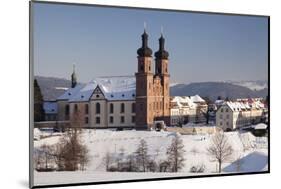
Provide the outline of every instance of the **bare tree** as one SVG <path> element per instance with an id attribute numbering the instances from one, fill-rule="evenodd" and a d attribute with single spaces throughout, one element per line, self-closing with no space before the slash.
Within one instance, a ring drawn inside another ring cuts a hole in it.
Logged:
<path id="1" fill-rule="evenodd" d="M 55 147 L 55 151 L 53 155 L 54 155 L 56 160 L 55 161 L 57 164 L 59 170 L 70 171 L 74 171 L 80 169 L 80 170 L 84 170 L 86 165 L 89 161 L 89 152 L 87 146 L 83 144 L 80 137 L 80 133 L 78 133 L 76 129 L 70 129 L 60 140 L 58 144 Z"/>
<path id="2" fill-rule="evenodd" d="M 131 154 L 127 156 L 127 159 L 128 171 L 131 172 L 136 170 L 136 167 L 135 156 Z"/>
<path id="3" fill-rule="evenodd" d="M 167 152 L 166 153 L 168 156 L 168 161 L 171 167 L 171 171 L 174 172 L 178 172 L 184 165 L 184 160 L 185 162 L 184 155 L 184 151 L 185 153 L 183 142 L 179 135 L 177 134 L 173 139 L 171 145 L 167 148 Z"/>
<path id="4" fill-rule="evenodd" d="M 229 144 L 227 136 L 222 132 L 217 132 L 212 138 L 211 144 L 207 149 L 208 154 L 213 158 L 213 160 L 218 162 L 219 166 L 219 173 L 221 173 L 221 169 L 222 163 L 223 163 L 231 159 L 233 153 L 233 149 L 231 145 Z"/>
<path id="5" fill-rule="evenodd" d="M 138 147 L 135 153 L 136 155 L 136 160 L 138 164 L 139 164 L 142 169 L 143 173 L 144 172 L 146 171 L 146 167 L 149 161 L 148 151 L 148 147 L 147 142 L 143 139 L 141 139 Z"/>

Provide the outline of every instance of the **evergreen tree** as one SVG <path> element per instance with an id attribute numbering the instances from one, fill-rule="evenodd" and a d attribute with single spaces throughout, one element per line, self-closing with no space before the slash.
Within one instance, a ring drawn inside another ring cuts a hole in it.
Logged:
<path id="1" fill-rule="evenodd" d="M 36 122 L 40 121 L 44 121 L 44 116 L 43 101 L 43 97 L 41 91 L 41 90 L 36 79 L 34 81 L 34 121 Z"/>

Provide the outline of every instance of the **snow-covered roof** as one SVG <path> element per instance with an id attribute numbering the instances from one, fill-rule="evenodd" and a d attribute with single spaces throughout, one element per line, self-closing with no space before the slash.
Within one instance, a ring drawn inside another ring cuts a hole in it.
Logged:
<path id="1" fill-rule="evenodd" d="M 258 123 L 260 124 L 254 125 L 252 127 L 257 130 L 260 129 L 267 129 L 267 125 L 263 123 Z"/>
<path id="2" fill-rule="evenodd" d="M 136 87 L 136 83 L 135 76 L 112 76 L 108 77 L 102 77 L 96 78 L 89 82 L 89 84 L 76 86 L 75 88 L 71 88 L 68 90 L 60 97 L 57 99 L 66 99 L 70 101 L 70 102 L 81 101 L 89 101 L 94 91 L 97 87 L 99 87 L 105 96 L 106 100 L 133 100 L 135 99 Z"/>
<path id="3" fill-rule="evenodd" d="M 173 104 L 174 102 L 177 107 L 187 107 L 187 106 L 191 108 L 194 108 L 198 105 L 195 103 L 202 102 L 206 102 L 198 95 L 194 95 L 196 96 L 189 96 L 191 97 L 185 96 L 176 96 L 172 97 L 171 101 Z"/>
<path id="4" fill-rule="evenodd" d="M 196 96 L 191 96 L 190 99 L 195 103 L 205 102 L 206 101 L 202 99 L 199 95 L 194 95 Z"/>
<path id="5" fill-rule="evenodd" d="M 225 105 L 229 106 L 232 111 L 236 111 L 249 110 L 253 108 L 259 109 L 264 108 L 264 104 L 260 101 L 251 101 L 251 103 L 250 103 L 247 101 L 237 101 L 231 102 L 233 101 L 228 101 L 224 103 L 226 104 Z"/>
<path id="6" fill-rule="evenodd" d="M 65 93 L 58 97 L 57 100 L 68 100 L 70 99 L 78 93 L 85 85 L 83 84 L 77 84 L 74 88 L 70 88 L 65 91 Z"/>
<path id="7" fill-rule="evenodd" d="M 43 108 L 45 112 L 45 113 L 50 114 L 56 114 L 58 110 L 57 104 L 58 103 L 54 102 L 47 101 L 43 103 Z"/>

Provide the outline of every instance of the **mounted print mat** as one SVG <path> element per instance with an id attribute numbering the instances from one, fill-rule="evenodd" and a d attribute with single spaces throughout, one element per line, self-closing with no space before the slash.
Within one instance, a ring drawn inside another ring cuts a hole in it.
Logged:
<path id="1" fill-rule="evenodd" d="M 269 173 L 269 17 L 265 16 L 150 9 L 79 4 L 41 2 L 31 1 L 30 6 L 30 121 L 30 187 L 60 186 L 169 179 L 245 174 Z"/>

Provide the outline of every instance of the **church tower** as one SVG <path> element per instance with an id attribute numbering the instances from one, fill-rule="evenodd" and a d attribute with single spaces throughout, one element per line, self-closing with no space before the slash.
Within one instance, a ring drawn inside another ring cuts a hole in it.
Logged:
<path id="1" fill-rule="evenodd" d="M 168 60 L 169 54 L 165 49 L 165 40 L 163 36 L 163 34 L 161 31 L 161 36 L 159 39 L 159 50 L 154 54 L 155 56 L 155 63 L 156 61 L 155 68 L 155 75 L 160 77 L 161 79 L 161 87 L 162 89 L 161 94 L 162 98 L 161 101 L 162 106 L 161 107 L 162 115 L 160 119 L 165 121 L 166 124 L 170 124 L 170 86 L 169 88 L 170 77 L 168 69 Z"/>
<path id="2" fill-rule="evenodd" d="M 73 63 L 73 73 L 71 75 L 71 88 L 74 88 L 77 84 L 77 77 L 75 71 L 75 66 Z"/>
<path id="3" fill-rule="evenodd" d="M 153 82 L 153 74 L 154 76 L 152 69 L 152 51 L 148 46 L 148 35 L 144 29 L 144 33 L 142 35 L 142 47 L 137 50 L 138 68 L 136 74 L 135 72 L 136 80 L 136 129 L 146 129 L 149 124 L 150 126 L 153 122 L 153 116 L 149 115 L 149 106 L 148 106 L 151 102 L 151 98 L 152 94 L 151 94 Z"/>
<path id="4" fill-rule="evenodd" d="M 138 55 L 138 69 L 136 74 L 135 72 L 136 80 L 136 129 L 146 129 L 152 127 L 154 122 L 158 120 L 165 121 L 166 124 L 169 124 L 170 120 L 170 111 L 169 80 L 170 76 L 168 70 L 168 59 L 169 53 L 166 51 L 164 46 L 165 40 L 162 34 L 159 40 L 159 50 L 155 54 L 155 72 L 153 72 L 152 65 L 152 50 L 148 46 L 148 36 L 145 30 L 142 36 L 142 47 L 138 49 L 137 53 Z"/>

